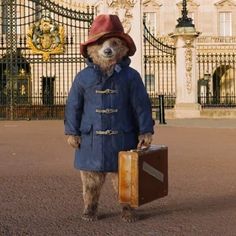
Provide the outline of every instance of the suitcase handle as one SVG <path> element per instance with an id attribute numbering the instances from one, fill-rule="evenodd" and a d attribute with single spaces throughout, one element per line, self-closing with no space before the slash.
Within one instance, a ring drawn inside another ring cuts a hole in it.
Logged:
<path id="1" fill-rule="evenodd" d="M 142 152 L 146 151 L 151 147 L 144 147 L 142 148 L 132 149 L 129 151 L 134 152 Z"/>
<path id="2" fill-rule="evenodd" d="M 151 145 L 148 147 L 133 149 L 131 149 L 130 152 L 144 152 L 148 150 L 153 148 L 154 147 L 158 145 Z M 160 148 L 160 149 L 168 147 L 165 145 L 161 144 L 157 146 Z"/>

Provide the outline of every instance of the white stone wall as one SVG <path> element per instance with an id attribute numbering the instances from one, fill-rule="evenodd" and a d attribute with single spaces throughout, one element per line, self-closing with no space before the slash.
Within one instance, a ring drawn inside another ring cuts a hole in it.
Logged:
<path id="1" fill-rule="evenodd" d="M 187 5 L 188 11 L 194 13 L 194 22 L 197 30 L 201 32 L 204 37 L 205 35 L 212 36 L 217 36 L 219 31 L 219 26 L 218 11 L 228 11 L 232 12 L 232 20 L 233 24 L 232 26 L 233 32 L 232 36 L 236 36 L 236 1 L 232 1 L 228 0 L 224 1 L 216 0 L 188 0 Z M 160 36 L 167 35 L 174 30 L 177 23 L 177 19 L 181 16 L 182 0 L 167 0 L 163 1 L 159 0 L 158 1 L 154 0 L 148 1 L 143 1 L 145 6 L 144 10 L 153 12 L 157 12 L 157 25 L 158 31 Z"/>

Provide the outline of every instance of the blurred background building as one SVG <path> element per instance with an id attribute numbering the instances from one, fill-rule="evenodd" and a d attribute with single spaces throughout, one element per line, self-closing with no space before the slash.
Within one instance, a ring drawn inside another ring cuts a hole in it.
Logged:
<path id="1" fill-rule="evenodd" d="M 187 0 L 183 1 L 175 0 L 131 0 L 127 1 L 117 0 L 84 1 L 72 0 L 2 0 L 0 4 L 0 119 L 54 119 L 63 118 L 66 99 L 75 74 L 85 66 L 84 58 L 79 54 L 79 45 L 86 40 L 91 22 L 97 14 L 110 13 L 119 15 L 125 29 L 134 39 L 138 49 L 136 54 L 132 59 L 132 64 L 141 74 L 147 90 L 152 100 L 153 108 L 159 108 L 159 95 L 164 95 L 165 106 L 170 117 L 178 102 L 178 92 L 183 97 L 182 88 L 186 89 L 186 95 L 193 93 L 197 100 L 201 116 L 234 116 L 236 103 L 236 73 L 235 69 L 236 25 L 236 0 Z M 176 36 L 177 20 L 183 18 L 185 4 L 187 17 L 192 20 L 195 34 L 194 39 L 190 40 L 182 35 Z M 175 61 L 182 49 L 183 62 Z M 184 39 L 184 45 L 180 48 L 178 44 L 179 37 Z M 183 78 L 179 78 L 181 67 L 184 71 Z M 190 103 L 187 97 L 185 103 Z"/>

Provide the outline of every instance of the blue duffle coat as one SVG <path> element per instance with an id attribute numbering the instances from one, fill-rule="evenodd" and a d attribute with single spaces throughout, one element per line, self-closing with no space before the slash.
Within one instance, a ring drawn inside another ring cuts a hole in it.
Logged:
<path id="1" fill-rule="evenodd" d="M 130 67 L 130 59 L 126 58 L 125 60 L 115 66 L 114 73 L 108 77 L 104 77 L 98 66 L 88 61 L 88 66 L 76 75 L 69 94 L 65 110 L 65 135 L 72 135 L 81 136 L 81 141 L 80 148 L 75 150 L 75 167 L 82 170 L 106 172 L 116 172 L 118 168 L 118 152 L 122 150 L 128 150 L 136 148 L 138 141 L 138 134 L 153 133 L 153 122 L 151 112 L 151 104 L 143 83 L 138 72 Z"/>

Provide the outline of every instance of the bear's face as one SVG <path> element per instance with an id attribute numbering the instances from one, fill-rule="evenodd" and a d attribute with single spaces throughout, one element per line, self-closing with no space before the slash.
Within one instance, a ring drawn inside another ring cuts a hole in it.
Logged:
<path id="1" fill-rule="evenodd" d="M 122 39 L 114 37 L 110 38 L 109 38 L 102 41 L 98 41 L 96 44 L 90 45 L 87 47 L 87 51 L 89 56 L 95 64 L 99 65 L 103 72 L 107 73 L 108 71 L 112 69 L 112 67 L 124 57 L 128 55 L 127 54 L 129 50 L 125 43 Z"/>

